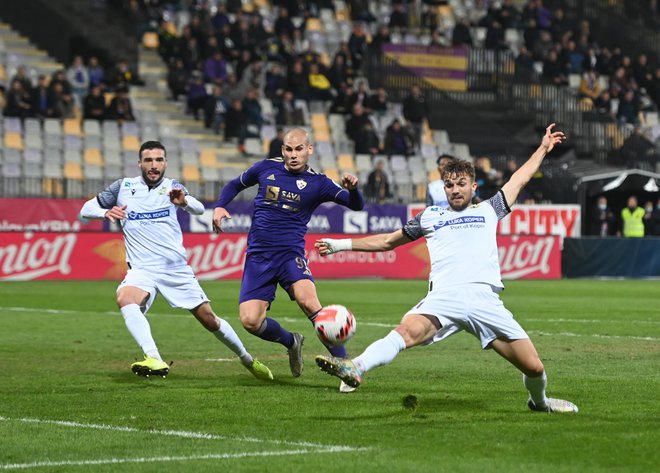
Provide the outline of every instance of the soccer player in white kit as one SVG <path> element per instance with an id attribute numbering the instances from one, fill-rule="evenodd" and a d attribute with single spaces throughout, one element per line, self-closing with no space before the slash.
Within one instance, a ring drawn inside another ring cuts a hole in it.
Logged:
<path id="1" fill-rule="evenodd" d="M 181 208 L 192 214 L 201 215 L 204 211 L 204 205 L 196 199 L 176 180 L 164 177 L 167 166 L 166 150 L 159 141 L 146 141 L 139 150 L 138 166 L 142 174 L 136 177 L 119 179 L 83 205 L 80 214 L 85 219 L 107 219 L 113 222 L 119 221 L 124 235 L 128 270 L 117 290 L 117 302 L 129 331 L 144 353 L 144 360 L 132 364 L 131 369 L 137 375 L 148 377 L 154 375 L 166 377 L 169 372 L 169 365 L 163 361 L 151 333 L 150 326 L 145 315 L 160 292 L 172 307 L 188 309 L 203 326 L 238 356 L 242 364 L 258 379 L 273 380 L 272 372 L 262 363 L 252 357 L 228 322 L 216 316 L 192 269 L 188 264 L 181 229 L 176 216 L 176 209 Z"/>
<path id="2" fill-rule="evenodd" d="M 361 384 L 363 374 L 373 368 L 390 363 L 404 349 L 438 342 L 464 329 L 479 339 L 483 349 L 493 349 L 523 373 L 523 382 L 529 393 L 528 406 L 532 410 L 550 412 L 577 412 L 578 408 L 571 402 L 547 397 L 545 391 L 547 380 L 544 366 L 527 334 L 504 306 L 498 294 L 503 288 L 500 271 L 496 235 L 498 221 L 510 213 L 509 205 L 515 202 L 519 193 L 538 169 L 547 153 L 565 138 L 562 132 L 552 132 L 553 124 L 547 127 L 540 146 L 523 166 L 517 171 L 495 196 L 476 205 L 469 204 L 478 185 L 474 182 L 474 167 L 467 161 L 449 162 L 444 171 L 444 181 L 449 207 L 430 206 L 411 220 L 401 229 L 391 233 L 370 236 L 358 239 L 321 239 L 315 244 L 322 256 L 339 251 L 387 251 L 422 237 L 426 238 L 431 260 L 428 295 L 404 315 L 400 324 L 385 337 L 373 343 L 359 356 L 349 361 L 322 355 L 316 356 L 316 362 L 323 371 L 338 377 L 354 388 Z"/>

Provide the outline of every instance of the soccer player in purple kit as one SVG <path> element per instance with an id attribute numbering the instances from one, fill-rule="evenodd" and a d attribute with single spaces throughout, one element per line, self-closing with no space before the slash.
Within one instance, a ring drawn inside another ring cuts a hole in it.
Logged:
<path id="1" fill-rule="evenodd" d="M 299 333 L 292 333 L 283 328 L 274 318 L 265 315 L 274 299 L 278 283 L 299 306 L 312 323 L 322 306 L 318 298 L 313 278 L 305 257 L 305 236 L 308 223 L 314 210 L 323 202 L 335 202 L 354 210 L 361 210 L 364 204 L 356 176 L 344 173 L 340 186 L 324 175 L 316 172 L 306 164 L 314 149 L 305 130 L 294 127 L 283 136 L 282 157 L 266 159 L 255 164 L 224 187 L 216 204 L 213 216 L 213 228 L 216 233 L 222 232 L 222 219 L 232 217 L 225 208 L 241 190 L 255 185 L 259 186 L 255 200 L 252 222 L 248 237 L 247 253 L 239 299 L 239 311 L 241 323 L 247 331 L 265 340 L 282 344 L 287 348 L 291 372 L 294 377 L 300 376 L 303 368 L 302 348 L 304 337 Z M 341 358 L 347 357 L 344 346 L 326 347 L 334 357 Z M 340 390 L 345 392 L 353 390 L 342 383 Z"/>

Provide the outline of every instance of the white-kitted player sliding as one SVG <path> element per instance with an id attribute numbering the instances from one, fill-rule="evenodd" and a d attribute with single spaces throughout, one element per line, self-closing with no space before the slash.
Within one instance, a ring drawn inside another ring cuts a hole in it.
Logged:
<path id="1" fill-rule="evenodd" d="M 188 264 L 181 229 L 176 216 L 176 208 L 182 208 L 191 214 L 200 215 L 204 213 L 204 205 L 189 194 L 181 184 L 164 176 L 167 165 L 166 150 L 159 141 L 147 141 L 139 148 L 138 165 L 141 172 L 140 176 L 118 180 L 83 205 L 80 215 L 87 219 L 108 219 L 113 222 L 119 221 L 124 235 L 128 270 L 117 290 L 116 300 L 129 331 L 144 353 L 144 360 L 132 364 L 131 368 L 134 373 L 141 376 L 167 376 L 170 367 L 163 360 L 152 336 L 149 323 L 145 316 L 157 294 L 161 293 L 172 307 L 188 309 L 205 328 L 239 357 L 243 365 L 258 379 L 273 380 L 272 372 L 248 353 L 240 339 L 228 322 L 216 316 L 192 269 Z"/>
<path id="2" fill-rule="evenodd" d="M 498 294 L 503 288 L 500 271 L 496 235 L 498 221 L 508 215 L 520 192 L 539 168 L 545 156 L 566 137 L 561 131 L 553 131 L 553 123 L 547 127 L 539 147 L 494 197 L 472 206 L 471 200 L 477 187 L 473 165 L 467 161 L 453 161 L 446 166 L 443 175 L 449 208 L 430 206 L 411 220 L 401 229 L 388 234 L 375 235 L 357 239 L 321 239 L 315 244 L 322 256 L 341 251 L 387 251 L 425 236 L 431 260 L 428 295 L 405 314 L 400 324 L 385 337 L 373 343 L 359 356 L 350 360 L 321 355 L 316 357 L 316 362 L 322 370 L 341 379 L 348 385 L 356 387 L 361 384 L 364 373 L 376 367 L 390 363 L 402 350 L 416 346 L 432 344 L 464 330 L 479 338 L 483 349 L 493 349 L 522 372 L 524 384 L 529 393 L 528 406 L 535 411 L 558 412 L 578 412 L 578 407 L 568 401 L 546 397 L 546 372 L 534 346 L 527 334 L 504 306 Z"/>

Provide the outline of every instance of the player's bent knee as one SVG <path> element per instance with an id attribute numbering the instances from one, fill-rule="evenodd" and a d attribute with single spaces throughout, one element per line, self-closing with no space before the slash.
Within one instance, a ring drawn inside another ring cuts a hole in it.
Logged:
<path id="1" fill-rule="evenodd" d="M 531 360 L 524 366 L 524 371 L 527 376 L 534 377 L 538 377 L 543 375 L 544 371 L 544 366 L 540 359 L 536 358 L 535 360 Z"/>
<path id="2" fill-rule="evenodd" d="M 252 314 L 241 314 L 240 319 L 241 323 L 246 330 L 251 333 L 257 333 L 261 327 L 263 320 L 263 318 L 256 316 Z"/>

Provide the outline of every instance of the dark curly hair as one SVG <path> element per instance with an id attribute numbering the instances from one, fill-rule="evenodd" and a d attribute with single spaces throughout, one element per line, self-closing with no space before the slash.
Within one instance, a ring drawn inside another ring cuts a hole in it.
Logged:
<path id="1" fill-rule="evenodd" d="M 457 159 L 451 161 L 445 166 L 443 174 L 443 180 L 454 175 L 459 176 L 466 176 L 470 178 L 470 180 L 474 182 L 475 176 L 475 170 L 473 165 L 470 161 Z"/>

